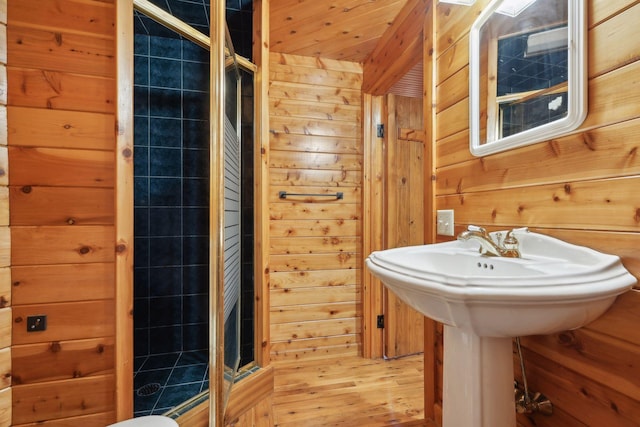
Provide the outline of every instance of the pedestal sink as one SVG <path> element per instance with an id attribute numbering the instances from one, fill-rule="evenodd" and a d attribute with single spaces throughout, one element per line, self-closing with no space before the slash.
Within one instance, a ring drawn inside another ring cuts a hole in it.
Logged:
<path id="1" fill-rule="evenodd" d="M 608 309 L 618 295 L 630 289 L 637 281 L 623 266 L 619 258 L 523 229 L 511 231 L 517 242 L 521 258 L 491 257 L 480 254 L 478 242 L 471 240 L 399 248 L 374 252 L 365 260 L 369 270 L 403 301 L 425 315 L 444 324 L 444 372 L 443 427 L 516 427 L 513 380 L 512 338 L 519 336 L 553 333 L 578 328 L 596 319 Z"/>

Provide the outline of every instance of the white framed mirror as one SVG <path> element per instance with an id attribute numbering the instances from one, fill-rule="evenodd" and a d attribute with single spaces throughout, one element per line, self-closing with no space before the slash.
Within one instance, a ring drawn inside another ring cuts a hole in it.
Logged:
<path id="1" fill-rule="evenodd" d="M 580 126 L 587 115 L 587 98 L 586 0 L 492 0 L 472 25 L 470 36 L 469 72 L 470 150 L 474 156 L 483 156 L 551 139 L 568 133 Z"/>

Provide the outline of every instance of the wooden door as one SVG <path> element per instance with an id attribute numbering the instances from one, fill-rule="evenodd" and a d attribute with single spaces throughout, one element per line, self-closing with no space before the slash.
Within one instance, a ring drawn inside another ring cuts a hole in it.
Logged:
<path id="1" fill-rule="evenodd" d="M 423 160 L 424 148 L 424 132 L 422 128 L 422 100 L 392 95 L 387 95 L 387 151 L 385 169 L 385 197 L 386 201 L 385 246 L 389 248 L 424 244 L 424 164 Z M 384 297 L 384 357 L 393 358 L 424 351 L 424 317 L 404 303 L 385 288 Z"/>

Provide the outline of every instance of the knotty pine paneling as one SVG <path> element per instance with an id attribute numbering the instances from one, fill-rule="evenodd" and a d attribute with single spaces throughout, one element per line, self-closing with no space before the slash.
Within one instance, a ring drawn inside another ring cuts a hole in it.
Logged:
<path id="1" fill-rule="evenodd" d="M 11 186 L 27 185 L 32 186 L 36 185 L 57 186 L 92 187 L 108 187 L 113 188 L 114 184 L 113 157 L 113 151 L 84 150 L 31 147 L 17 147 L 11 146 L 9 150 L 9 161 L 12 165 Z"/>
<path id="2" fill-rule="evenodd" d="M 11 305 L 13 300 L 12 287 L 11 277 L 12 273 L 12 269 L 8 266 L 4 267 L 0 267 L 0 308 L 4 308 Z"/>
<path id="3" fill-rule="evenodd" d="M 109 299 L 114 298 L 113 282 L 115 272 L 111 263 L 85 263 L 83 264 L 64 264 L 42 265 L 13 266 L 11 271 L 12 297 L 15 304 L 36 304 L 60 302 L 83 301 L 97 299 Z"/>
<path id="4" fill-rule="evenodd" d="M 104 412 L 108 412 L 114 404 L 115 392 L 115 379 L 113 375 L 83 377 L 59 381 L 25 385 L 13 386 L 13 425 L 18 426 L 25 423 L 34 423 L 44 419 L 52 420 Z"/>
<path id="5" fill-rule="evenodd" d="M 407 0 L 378 0 L 374 2 L 357 3 L 350 0 L 342 0 L 330 2 L 301 2 L 297 0 L 279 0 L 271 3 L 269 24 L 270 49 L 299 55 L 341 59 L 355 63 L 362 62 L 376 45 L 381 35 L 391 24 L 393 19 L 404 6 Z"/>
<path id="6" fill-rule="evenodd" d="M 12 265 L 30 265 L 65 264 L 113 262 L 115 257 L 114 248 L 115 247 L 113 226 L 75 226 L 69 225 L 64 227 L 60 226 L 11 227 L 11 241 L 14 243 L 11 248 Z"/>
<path id="7" fill-rule="evenodd" d="M 11 425 L 12 410 L 11 405 L 12 387 L 11 389 L 12 375 L 11 323 L 12 315 L 11 276 L 10 259 L 6 256 L 10 246 L 10 241 L 0 240 L 0 310 L 2 314 L 0 318 L 0 409 L 0 426 L 7 426 Z M 2 196 L 0 200 L 0 222 L 1 228 L 0 239 L 8 237 L 9 225 L 7 221 L 9 214 L 9 202 L 6 197 L 9 181 L 9 176 L 7 142 L 8 138 L 7 125 L 7 71 L 6 67 L 7 59 L 6 47 L 7 43 L 7 5 L 6 0 L 1 0 L 0 5 L 0 187 Z"/>
<path id="8" fill-rule="evenodd" d="M 343 137 L 345 136 L 336 137 L 316 135 L 300 135 L 281 133 L 271 133 L 270 138 L 271 149 L 278 151 L 298 151 L 302 150 L 306 152 L 325 152 L 351 154 L 362 154 L 361 141 L 353 137 Z"/>
<path id="9" fill-rule="evenodd" d="M 12 66 L 28 68 L 39 68 L 46 60 L 47 70 L 78 73 L 108 77 L 114 77 L 115 71 L 113 60 L 115 56 L 113 40 L 97 37 L 65 33 L 63 28 L 59 31 L 45 31 L 38 29 L 22 27 L 11 27 L 7 34 L 7 44 L 12 45 Z"/>
<path id="10" fill-rule="evenodd" d="M 10 105 L 26 107 L 96 112 L 101 113 L 115 113 L 115 79 L 97 76 L 78 75 L 64 72 L 21 68 L 9 68 L 8 72 L 9 90 L 8 101 Z"/>
<path id="11" fill-rule="evenodd" d="M 630 0 L 603 2 L 588 2 L 589 29 L 588 38 L 589 112 L 584 124 L 571 135 L 481 158 L 470 156 L 468 148 L 468 32 L 473 21 L 487 1 L 480 1 L 470 8 L 441 4 L 437 6 L 436 53 L 436 186 L 436 209 L 455 209 L 456 233 L 472 223 L 494 230 L 525 226 L 539 232 L 620 256 L 624 264 L 636 277 L 640 277 L 640 220 L 637 191 L 640 181 L 640 165 L 637 154 L 640 129 L 640 83 L 637 78 L 640 68 L 638 28 L 632 23 L 640 20 L 640 5 Z M 549 335 L 522 338 L 529 388 L 547 395 L 555 405 L 552 417 L 518 415 L 519 425 L 554 427 L 596 425 L 633 426 L 640 420 L 640 397 L 637 361 L 640 351 L 640 335 L 637 331 L 640 292 L 631 291 L 619 298 L 609 312 L 585 328 Z M 518 363 L 514 360 L 516 376 L 521 375 Z M 440 362 L 442 345 L 437 346 Z M 438 387 L 438 399 L 443 391 Z"/>
<path id="12" fill-rule="evenodd" d="M 94 337 L 114 336 L 114 327 L 113 323 L 114 307 L 113 300 L 96 300 L 51 304 L 14 305 L 12 312 L 13 318 L 12 344 L 15 345 L 79 339 L 88 339 Z M 47 327 L 45 331 L 31 332 L 27 330 L 26 320 L 28 316 L 39 315 L 47 314 Z"/>
<path id="13" fill-rule="evenodd" d="M 11 332 L 13 320 L 12 311 L 11 307 L 6 307 L 1 309 L 0 310 L 0 348 L 5 348 L 11 346 Z"/>
<path id="14" fill-rule="evenodd" d="M 116 416 L 114 412 L 104 412 L 95 414 L 70 417 L 68 418 L 47 420 L 46 425 L 50 427 L 74 427 L 78 426 L 87 427 L 103 427 L 112 423 Z M 29 423 L 17 425 L 14 427 L 37 427 L 43 424 L 38 422 L 32 422 L 34 423 Z"/>
<path id="15" fill-rule="evenodd" d="M 21 27 L 60 30 L 72 34 L 77 34 L 89 37 L 96 37 L 108 39 L 113 39 L 115 35 L 114 31 L 115 21 L 115 6 L 113 0 L 102 1 L 98 0 L 23 0 L 19 1 L 8 1 L 8 7 L 9 25 L 16 25 Z"/>
<path id="16" fill-rule="evenodd" d="M 102 426 L 115 422 L 115 341 L 115 194 L 115 107 L 116 93 L 115 70 L 115 2 L 96 0 L 21 0 L 7 2 L 7 119 L 8 169 L 0 165 L 8 174 L 11 233 L 0 239 L 2 251 L 10 252 L 12 300 L 11 310 L 13 383 L 11 424 L 19 427 L 43 423 L 54 426 Z M 29 315 L 47 315 L 47 330 L 27 333 L 25 321 Z"/>
<path id="17" fill-rule="evenodd" d="M 8 426 L 11 425 L 12 411 L 12 406 L 11 408 L 12 400 L 12 388 L 8 387 L 0 391 L 0 425 Z"/>
<path id="18" fill-rule="evenodd" d="M 362 180 L 361 115 L 360 109 L 362 74 L 360 64 L 280 54 L 271 54 L 270 61 L 270 186 L 268 213 L 270 224 L 270 286 L 271 356 L 273 360 L 286 360 L 325 357 L 333 354 L 358 355 L 361 339 L 361 284 L 359 271 L 361 264 L 361 188 Z M 310 194 L 332 194 L 339 191 L 344 193 L 344 199 L 318 196 L 288 196 L 285 200 L 278 197 L 280 191 Z"/>
<path id="19" fill-rule="evenodd" d="M 11 224 L 16 226 L 47 225 L 71 226 L 76 225 L 104 225 L 113 224 L 114 210 L 114 193 L 113 188 L 67 187 L 45 187 L 28 185 L 23 187 L 10 187 Z"/>
<path id="20" fill-rule="evenodd" d="M 113 151 L 113 134 L 115 127 L 114 115 L 84 112 L 9 106 L 7 112 L 9 127 L 9 144 L 13 147 L 21 146 L 25 147 L 54 148 L 73 148 L 87 150 L 104 150 Z"/>
<path id="21" fill-rule="evenodd" d="M 12 380 L 12 365 L 11 360 L 12 354 L 12 350 L 9 346 L 0 350 L 0 389 L 4 389 L 11 386 Z"/>
<path id="22" fill-rule="evenodd" d="M 12 350 L 13 354 L 13 381 L 14 385 L 23 384 L 31 384 L 41 382 L 64 379 L 68 379 L 114 373 L 114 341 L 113 337 L 82 340 L 46 342 L 14 346 Z"/>
<path id="23" fill-rule="evenodd" d="M 408 0 L 396 17 L 390 27 L 385 30 L 381 39 L 363 63 L 364 73 L 363 89 L 366 93 L 376 95 L 383 95 L 399 80 L 417 64 L 421 62 L 423 45 L 423 32 L 424 18 L 428 12 L 429 8 L 433 7 L 433 2 L 425 0 Z"/>

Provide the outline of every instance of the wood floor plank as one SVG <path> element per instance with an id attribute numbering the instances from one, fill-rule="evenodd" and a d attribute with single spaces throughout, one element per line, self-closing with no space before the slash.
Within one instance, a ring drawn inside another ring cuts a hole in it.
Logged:
<path id="1" fill-rule="evenodd" d="M 423 355 L 416 355 L 394 360 L 372 360 L 359 357 L 348 357 L 307 361 L 279 362 L 275 363 L 275 388 L 273 398 L 274 427 L 324 427 L 328 426 L 351 427 L 361 426 L 374 427 L 397 426 L 407 427 L 422 426 L 436 426 L 429 421 L 424 420 L 424 392 Z"/>

